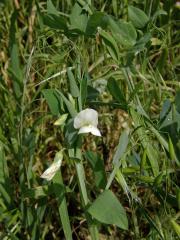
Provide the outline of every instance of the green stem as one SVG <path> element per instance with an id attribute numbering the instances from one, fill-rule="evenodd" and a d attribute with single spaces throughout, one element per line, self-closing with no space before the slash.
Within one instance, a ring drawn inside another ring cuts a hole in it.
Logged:
<path id="1" fill-rule="evenodd" d="M 67 204 L 65 196 L 65 188 L 62 177 L 61 172 L 62 171 L 58 171 L 56 174 L 56 175 L 53 180 L 54 185 L 54 189 L 56 196 L 58 199 L 58 208 L 62 225 L 65 237 L 68 240 L 72 240 L 72 232 L 70 224 L 69 216 L 67 208 Z"/>
<path id="2" fill-rule="evenodd" d="M 84 168 L 82 162 L 82 160 L 79 161 L 81 162 L 76 162 L 75 164 L 78 180 L 78 181 L 82 202 L 83 207 L 85 208 L 89 202 L 89 201 L 86 188 L 85 181 L 85 177 Z M 92 219 L 90 215 L 89 214 L 85 212 L 85 216 L 87 221 L 89 230 L 91 237 L 92 240 L 98 240 L 99 238 L 98 230 L 96 225 L 94 224 Z"/>
<path id="3" fill-rule="evenodd" d="M 86 208 L 88 203 L 89 203 L 85 181 L 86 181 L 85 177 L 85 173 L 84 168 L 82 161 L 82 155 L 81 151 L 80 146 L 78 146 L 74 154 L 74 157 L 78 159 L 78 162 L 76 159 L 75 164 L 78 179 L 78 183 L 81 197 L 82 205 L 84 209 Z M 85 211 L 85 215 L 87 222 L 88 226 L 91 237 L 92 240 L 99 240 L 98 228 L 97 228 L 96 224 L 94 224 L 92 217 L 86 212 Z M 79 137 L 79 140 L 78 145 L 82 145 L 80 144 L 81 140 Z M 72 152 L 71 153 L 72 155 Z"/>

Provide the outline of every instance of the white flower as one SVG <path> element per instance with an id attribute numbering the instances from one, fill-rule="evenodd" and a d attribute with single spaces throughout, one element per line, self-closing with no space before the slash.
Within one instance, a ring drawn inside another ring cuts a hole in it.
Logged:
<path id="1" fill-rule="evenodd" d="M 98 128 L 97 129 L 98 121 L 98 112 L 93 109 L 88 108 L 84 110 L 83 110 L 77 114 L 77 115 L 74 119 L 74 128 L 79 130 L 78 134 L 85 133 L 89 133 L 89 132 L 96 136 L 101 136 L 101 134 Z"/>
<path id="2" fill-rule="evenodd" d="M 49 181 L 52 180 L 52 179 L 55 175 L 56 173 L 59 169 L 62 163 L 63 155 L 62 156 L 62 151 L 60 152 L 58 152 L 55 157 L 54 161 L 48 169 L 46 169 L 46 170 L 40 177 L 45 179 Z"/>

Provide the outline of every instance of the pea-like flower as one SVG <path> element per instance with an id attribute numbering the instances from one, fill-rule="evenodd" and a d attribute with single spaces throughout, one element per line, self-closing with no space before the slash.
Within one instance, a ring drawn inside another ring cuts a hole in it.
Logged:
<path id="1" fill-rule="evenodd" d="M 101 136 L 101 134 L 98 128 L 97 129 L 98 121 L 98 112 L 93 109 L 88 108 L 84 110 L 83 110 L 77 114 L 77 115 L 74 119 L 74 128 L 79 130 L 78 134 L 86 133 L 90 133 L 89 132 L 96 136 Z"/>

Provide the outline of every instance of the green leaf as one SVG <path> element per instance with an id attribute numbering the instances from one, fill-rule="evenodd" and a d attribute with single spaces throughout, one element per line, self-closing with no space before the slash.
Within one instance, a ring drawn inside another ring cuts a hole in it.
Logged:
<path id="1" fill-rule="evenodd" d="M 180 236 L 180 225 L 173 219 L 170 220 L 172 226 L 178 237 Z"/>
<path id="2" fill-rule="evenodd" d="M 65 140 L 66 144 L 70 147 L 73 147 L 78 137 L 77 131 L 73 126 L 73 119 L 70 119 L 66 125 Z"/>
<path id="3" fill-rule="evenodd" d="M 67 25 L 65 20 L 62 16 L 58 16 L 53 14 L 48 14 L 50 15 L 45 15 L 43 18 L 43 20 L 44 24 L 50 27 L 51 28 L 59 30 L 63 30 L 63 32 L 66 32 L 64 33 L 68 32 L 68 30 Z"/>
<path id="4" fill-rule="evenodd" d="M 88 76 L 86 75 L 81 79 L 80 88 L 80 99 L 81 107 L 83 108 L 84 105 L 86 101 L 87 95 L 87 80 Z"/>
<path id="5" fill-rule="evenodd" d="M 133 52 L 137 54 L 139 52 L 143 50 L 144 50 L 144 49 L 148 43 L 149 42 L 150 42 L 151 37 L 152 37 L 150 33 L 147 33 L 143 35 L 144 36 L 140 38 L 133 47 L 132 50 Z"/>
<path id="6" fill-rule="evenodd" d="M 10 181 L 8 168 L 7 163 L 5 156 L 5 153 L 3 145 L 2 145 L 0 141 L 0 196 L 3 200 L 4 204 L 8 207 L 11 206 L 12 208 L 12 197 L 11 199 L 12 191 L 12 185 Z"/>
<path id="7" fill-rule="evenodd" d="M 79 94 L 79 89 L 76 82 L 73 74 L 70 68 L 68 68 L 67 71 L 68 76 L 70 85 L 70 91 L 72 96 L 75 97 L 79 97 L 80 93 Z"/>
<path id="8" fill-rule="evenodd" d="M 17 44 L 13 44 L 11 54 L 11 66 L 12 70 L 16 77 L 19 81 L 22 81 L 22 71 L 20 67 L 19 54 L 19 49 Z"/>
<path id="9" fill-rule="evenodd" d="M 176 109 L 180 114 L 180 90 L 178 91 L 177 92 L 175 98 L 175 103 Z"/>
<path id="10" fill-rule="evenodd" d="M 149 19 L 147 15 L 146 16 L 145 12 L 137 8 L 132 6 L 128 6 L 128 15 L 129 19 L 136 28 L 141 28 L 139 29 L 146 27 L 144 26 L 148 23 Z"/>
<path id="11" fill-rule="evenodd" d="M 165 117 L 165 118 L 161 120 L 163 120 L 160 126 L 160 130 L 161 129 L 173 124 L 174 121 L 172 115 L 172 108 Z"/>
<path id="12" fill-rule="evenodd" d="M 95 153 L 91 151 L 86 151 L 84 155 L 85 155 L 85 157 L 89 162 L 93 171 L 93 173 L 95 177 L 95 183 L 98 188 L 102 188 L 104 189 L 106 185 L 106 175 L 104 165 L 104 163 L 99 154 Z"/>
<path id="13" fill-rule="evenodd" d="M 60 100 L 57 96 L 56 94 L 56 90 L 54 89 L 45 89 L 43 90 L 42 91 L 42 92 L 47 102 L 51 112 L 54 115 L 58 115 L 60 112 Z"/>
<path id="14" fill-rule="evenodd" d="M 53 4 L 51 0 L 47 0 L 47 12 L 50 16 L 52 14 L 53 15 L 57 15 L 58 17 L 59 13 Z"/>
<path id="15" fill-rule="evenodd" d="M 5 184 L 5 180 L 10 177 L 9 176 L 8 168 L 5 156 L 4 149 L 4 148 L 1 142 L 0 143 L 0 183 L 1 183 Z"/>
<path id="16" fill-rule="evenodd" d="M 107 32 L 101 29 L 98 30 L 100 36 L 103 38 L 103 41 L 107 48 L 112 58 L 116 61 L 118 61 L 119 57 L 119 49 L 117 44 L 114 38 Z"/>
<path id="17" fill-rule="evenodd" d="M 159 153 L 153 142 L 149 136 L 148 136 L 146 132 L 146 128 L 142 126 L 145 126 L 145 124 L 143 121 L 143 117 L 132 108 L 131 107 L 130 111 L 134 124 L 135 128 L 140 140 L 142 145 L 144 149 L 146 149 L 147 156 L 151 165 L 152 170 L 155 177 L 159 174 L 159 166 L 158 161 L 159 157 Z"/>
<path id="18" fill-rule="evenodd" d="M 169 152 L 171 160 L 173 160 L 177 157 L 176 156 L 175 150 L 171 139 L 169 136 Z"/>
<path id="19" fill-rule="evenodd" d="M 108 180 L 106 187 L 107 190 L 110 186 L 115 177 L 118 170 L 121 165 L 123 157 L 123 155 L 124 155 L 128 145 L 129 140 L 128 135 L 128 133 L 124 130 L 121 135 L 119 139 L 119 142 L 114 156 L 113 159 L 114 168 L 109 177 Z"/>
<path id="20" fill-rule="evenodd" d="M 97 89 L 91 86 L 87 86 L 87 98 L 89 101 L 94 100 L 98 97 L 100 93 L 99 92 Z"/>
<path id="21" fill-rule="evenodd" d="M 11 57 L 10 66 L 8 70 L 9 70 L 12 77 L 13 81 L 12 80 L 14 92 L 16 97 L 19 98 L 22 96 L 23 86 L 23 75 L 22 70 L 20 65 L 19 54 L 19 48 L 17 44 L 15 42 L 12 46 L 11 53 Z"/>
<path id="22" fill-rule="evenodd" d="M 167 114 L 169 111 L 171 107 L 171 103 L 169 99 L 166 99 L 163 104 L 162 109 L 160 113 L 160 120 L 164 119 L 164 118 Z"/>
<path id="23" fill-rule="evenodd" d="M 106 17 L 105 13 L 101 12 L 96 12 L 92 14 L 89 19 L 87 23 L 86 31 L 86 35 L 94 35 L 96 32 L 98 27 L 100 27 L 104 29 L 105 28 L 106 28 L 108 20 L 107 15 Z"/>
<path id="24" fill-rule="evenodd" d="M 77 29 L 81 31 L 81 32 L 85 32 L 87 24 L 87 20 L 88 20 L 86 12 L 82 9 L 78 3 L 75 3 L 75 4 L 72 9 L 72 11 L 69 18 L 70 20 L 70 29 Z"/>
<path id="25" fill-rule="evenodd" d="M 111 94 L 115 99 L 115 100 L 121 104 L 122 104 L 123 108 L 127 109 L 127 103 L 125 99 L 124 95 L 119 87 L 119 85 L 115 79 L 114 78 L 110 78 L 108 81 L 107 86 L 108 89 Z"/>
<path id="26" fill-rule="evenodd" d="M 113 35 L 117 42 L 119 42 L 122 46 L 126 47 L 130 47 L 134 45 L 136 42 L 137 35 L 136 30 L 132 24 L 124 21 L 123 20 L 115 22 L 112 18 L 109 18 L 109 27 Z"/>
<path id="27" fill-rule="evenodd" d="M 11 16 L 10 22 L 9 37 L 9 43 L 8 47 L 11 53 L 13 45 L 16 44 L 16 28 L 17 30 L 16 25 L 17 21 L 16 21 L 18 17 L 18 10 L 14 10 L 14 11 Z"/>
<path id="28" fill-rule="evenodd" d="M 163 15 L 167 15 L 167 12 L 161 9 L 160 9 L 156 11 L 152 17 L 152 21 L 155 21 L 159 16 Z"/>
<path id="29" fill-rule="evenodd" d="M 56 95 L 59 95 L 65 104 L 71 116 L 74 117 L 77 115 L 77 112 L 73 105 L 64 95 L 64 94 L 57 90 L 56 91 Z"/>
<path id="30" fill-rule="evenodd" d="M 159 72 L 159 73 L 163 74 L 165 72 L 166 68 L 165 65 L 166 67 L 168 56 L 168 48 L 167 46 L 161 50 L 161 54 L 157 62 L 156 67 L 158 68 Z"/>
<path id="31" fill-rule="evenodd" d="M 105 191 L 98 196 L 98 197 L 88 209 L 87 211 L 96 219 L 101 222 L 107 224 L 112 224 L 118 226 L 118 227 L 123 229 L 126 230 L 128 229 L 128 222 L 125 210 L 124 209 L 117 198 L 116 197 L 110 190 L 105 190 Z"/>
<path id="32" fill-rule="evenodd" d="M 119 139 L 119 142 L 115 153 L 113 159 L 113 164 L 116 165 L 119 161 L 121 157 L 122 157 L 126 150 L 128 145 L 129 140 L 128 133 L 127 134 L 126 130 L 124 130 L 121 135 Z"/>

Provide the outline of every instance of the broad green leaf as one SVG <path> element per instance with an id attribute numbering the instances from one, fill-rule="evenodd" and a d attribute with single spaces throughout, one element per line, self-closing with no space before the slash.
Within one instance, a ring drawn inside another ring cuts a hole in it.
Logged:
<path id="1" fill-rule="evenodd" d="M 80 92 L 79 94 L 79 89 L 77 85 L 76 81 L 72 72 L 70 68 L 68 68 L 67 71 L 69 81 L 70 85 L 70 91 L 72 96 L 75 97 L 79 97 L 79 96 Z"/>
<path id="2" fill-rule="evenodd" d="M 88 209 L 87 211 L 91 214 L 93 218 L 97 219 L 99 222 L 107 224 L 112 224 L 118 226 L 118 227 L 123 229 L 126 230 L 128 229 L 128 222 L 125 210 L 124 209 L 117 198 L 116 197 L 110 190 L 106 190 L 102 193 L 98 196 L 98 197 L 92 204 Z"/>
<path id="3" fill-rule="evenodd" d="M 52 14 L 53 15 L 57 15 L 58 17 L 59 13 L 53 4 L 51 0 L 47 0 L 47 12 L 50 16 Z"/>
<path id="4" fill-rule="evenodd" d="M 111 31 L 113 35 L 117 42 L 121 44 L 122 46 L 126 47 L 130 47 L 134 45 L 135 45 L 137 36 L 136 30 L 132 24 L 124 21 L 123 20 L 115 22 L 112 18 L 109 18 L 109 28 Z"/>
<path id="5" fill-rule="evenodd" d="M 116 61 L 118 61 L 119 57 L 119 49 L 117 44 L 115 40 L 111 35 L 111 34 L 101 29 L 98 30 L 98 31 L 104 42 L 104 43 L 108 50 L 112 58 Z"/>
<path id="6" fill-rule="evenodd" d="M 60 100 L 57 96 L 56 94 L 56 90 L 54 89 L 45 89 L 43 90 L 42 91 L 42 92 L 47 102 L 51 112 L 54 115 L 58 115 L 60 112 Z"/>
<path id="7" fill-rule="evenodd" d="M 64 33 L 68 32 L 68 30 L 67 25 L 65 20 L 62 16 L 58 16 L 53 14 L 48 14 L 50 15 L 45 15 L 43 18 L 43 20 L 44 24 L 50 27 L 51 28 L 59 30 L 63 30 Z"/>
<path id="8" fill-rule="evenodd" d="M 145 12 L 140 9 L 133 6 L 128 6 L 128 15 L 129 19 L 136 28 L 140 28 L 140 29 L 144 27 L 146 27 L 144 26 L 148 23 L 149 19 L 147 15 L 146 16 Z"/>
<path id="9" fill-rule="evenodd" d="M 132 51 L 137 54 L 139 52 L 145 49 L 146 45 L 150 42 L 151 37 L 152 37 L 150 33 L 147 33 L 143 35 L 136 43 L 131 50 Z"/>
<path id="10" fill-rule="evenodd" d="M 118 83 L 117 82 L 114 78 L 111 78 L 108 80 L 107 87 L 111 94 L 115 99 L 117 101 L 121 104 L 122 104 L 123 108 L 123 109 L 127 109 L 127 103 L 125 99 L 124 95 L 121 90 Z"/>
<path id="11" fill-rule="evenodd" d="M 86 151 L 84 155 L 85 155 L 85 157 L 89 162 L 93 171 L 93 173 L 95 177 L 95 183 L 98 188 L 102 188 L 104 189 L 106 185 L 106 175 L 105 170 L 104 163 L 99 154 L 95 153 L 91 151 Z"/>
<path id="12" fill-rule="evenodd" d="M 98 27 L 101 27 L 102 29 L 106 28 L 108 20 L 107 15 L 106 17 L 105 13 L 101 12 L 96 12 L 92 14 L 89 18 L 87 24 L 86 31 L 86 35 L 94 35 L 96 32 Z"/>
<path id="13" fill-rule="evenodd" d="M 77 29 L 81 31 L 81 32 L 85 32 L 87 24 L 87 20 L 88 20 L 86 11 L 82 9 L 78 3 L 75 3 L 75 4 L 72 9 L 72 11 L 69 17 L 70 21 L 70 29 Z"/>

